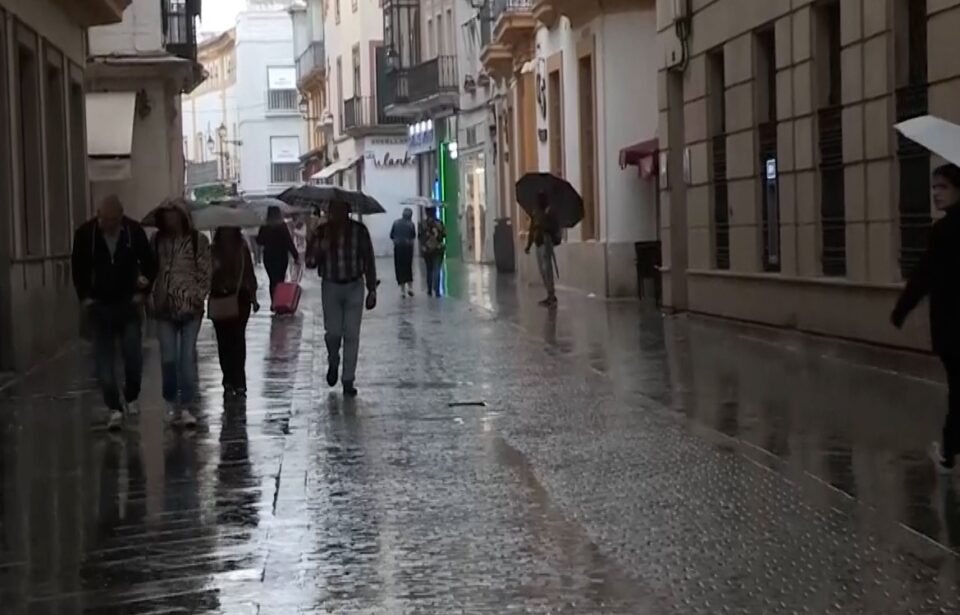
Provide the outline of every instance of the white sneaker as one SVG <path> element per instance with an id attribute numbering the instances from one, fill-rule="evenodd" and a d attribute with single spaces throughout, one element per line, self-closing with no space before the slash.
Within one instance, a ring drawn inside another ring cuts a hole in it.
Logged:
<path id="1" fill-rule="evenodd" d="M 139 416 L 141 412 L 141 408 L 139 400 L 135 400 L 126 403 L 126 413 L 130 416 Z"/>
<path id="2" fill-rule="evenodd" d="M 194 428 L 197 424 L 197 419 L 188 409 L 184 409 L 180 411 L 179 422 L 183 427 L 188 428 Z"/>
<path id="3" fill-rule="evenodd" d="M 123 428 L 124 420 L 124 415 L 121 411 L 117 410 L 110 411 L 110 414 L 107 423 L 107 428 L 112 431 L 117 431 Z"/>

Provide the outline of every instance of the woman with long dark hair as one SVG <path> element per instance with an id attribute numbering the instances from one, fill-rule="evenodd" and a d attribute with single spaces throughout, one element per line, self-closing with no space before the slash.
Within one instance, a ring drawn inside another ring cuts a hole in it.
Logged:
<path id="1" fill-rule="evenodd" d="M 246 328 L 251 312 L 256 313 L 260 308 L 257 298 L 257 283 L 252 256 L 239 228 L 218 228 L 215 234 L 212 249 L 212 260 L 213 266 L 209 314 L 216 332 L 219 358 L 222 372 L 224 392 L 229 397 L 245 397 L 247 388 L 245 371 L 246 353 Z"/>
<path id="2" fill-rule="evenodd" d="M 280 208 L 272 205 L 268 210 L 266 224 L 260 229 L 257 239 L 258 244 L 263 247 L 263 262 L 268 275 L 271 304 L 277 286 L 285 281 L 291 256 L 295 262 L 299 262 L 300 257 L 288 228 L 285 223 Z"/>
<path id="3" fill-rule="evenodd" d="M 952 472 L 960 449 L 960 167 L 950 164 L 935 169 L 932 179 L 932 194 L 935 207 L 945 214 L 935 222 L 930 232 L 927 250 L 909 280 L 892 314 L 892 322 L 898 328 L 902 327 L 907 317 L 925 296 L 929 296 L 930 321 L 932 348 L 940 358 L 946 370 L 948 385 L 948 411 L 942 434 L 942 445 L 936 447 L 934 452 L 939 469 L 946 474 Z"/>

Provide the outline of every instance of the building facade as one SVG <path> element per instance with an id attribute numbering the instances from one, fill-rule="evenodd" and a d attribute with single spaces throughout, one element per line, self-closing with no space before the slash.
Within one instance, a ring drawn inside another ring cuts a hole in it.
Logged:
<path id="1" fill-rule="evenodd" d="M 502 203 L 507 203 L 517 249 L 525 243 L 529 219 L 516 204 L 513 188 L 525 173 L 545 171 L 567 179 L 584 197 L 585 217 L 582 223 L 569 231 L 555 255 L 564 285 L 605 297 L 638 296 L 637 247 L 658 242 L 656 172 L 658 119 L 656 85 L 658 57 L 655 3 L 651 0 L 622 0 L 615 2 L 547 0 L 494 0 L 491 5 L 491 35 L 482 52 L 483 65 L 497 83 L 495 131 L 497 135 L 496 183 Z M 540 276 L 532 258 L 518 258 L 518 270 L 524 281 L 536 282 Z"/>
<path id="2" fill-rule="evenodd" d="M 331 0 L 325 15 L 324 42 L 327 60 L 328 103 L 333 117 L 333 127 L 329 147 L 331 164 L 311 178 L 316 181 L 336 184 L 352 190 L 360 190 L 376 198 L 388 212 L 383 215 L 371 216 L 365 220 L 370 230 L 378 256 L 392 254 L 392 243 L 388 237 L 392 223 L 403 211 L 399 201 L 417 194 L 417 163 L 408 150 L 408 129 L 404 120 L 389 115 L 385 110 L 392 104 L 393 88 L 388 87 L 387 57 L 384 42 L 384 11 L 379 0 Z"/>
<path id="3" fill-rule="evenodd" d="M 198 61 L 203 68 L 206 78 L 201 85 L 183 98 L 183 145 L 187 161 L 187 188 L 190 195 L 201 199 L 206 195 L 226 194 L 237 190 L 240 175 L 241 145 L 236 94 L 237 75 L 236 28 L 220 34 L 209 36 L 199 44 Z"/>
<path id="4" fill-rule="evenodd" d="M 905 278 L 922 252 L 932 219 L 928 173 L 939 162 L 895 134 L 895 122 L 928 113 L 953 121 L 960 120 L 955 96 L 960 86 L 960 59 L 950 51 L 960 17 L 960 3 L 913 0 L 768 1 L 750 3 L 750 12 L 734 1 L 676 3 L 660 1 L 658 32 L 664 52 L 659 74 L 660 133 L 666 166 L 661 189 L 665 304 L 670 307 L 823 334 L 917 348 L 927 347 L 925 315 L 919 313 L 902 333 L 888 325 L 888 315 Z"/>
<path id="5" fill-rule="evenodd" d="M 330 163 L 330 153 L 327 148 L 333 127 L 333 117 L 327 105 L 327 62 L 324 44 L 324 9 L 322 0 L 308 0 L 305 4 L 294 5 L 290 10 L 293 22 L 294 46 L 296 59 L 297 86 L 300 93 L 299 109 L 307 124 L 307 142 L 306 151 L 301 157 L 303 182 L 307 182 Z"/>
<path id="6" fill-rule="evenodd" d="M 199 0 L 134 0 L 125 13 L 121 23 L 91 28 L 89 32 L 89 64 L 86 72 L 89 164 L 92 195 L 95 203 L 109 194 L 118 194 L 129 216 L 139 220 L 166 198 L 184 195 L 185 159 L 181 144 L 182 124 L 181 95 L 194 89 L 204 78 L 197 60 L 196 22 L 200 9 Z"/>
<path id="7" fill-rule="evenodd" d="M 21 370 L 52 353 L 76 335 L 76 313 L 69 258 L 73 230 L 90 216 L 86 152 L 85 75 L 87 53 L 86 32 L 89 27 L 120 22 L 129 0 L 36 0 L 29 2 L 2 0 L 0 4 L 0 73 L 4 78 L 0 93 L 0 200 L 0 371 Z"/>

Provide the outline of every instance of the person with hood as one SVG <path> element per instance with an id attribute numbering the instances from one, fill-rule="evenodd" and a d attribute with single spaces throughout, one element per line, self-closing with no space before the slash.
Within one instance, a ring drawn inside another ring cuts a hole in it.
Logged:
<path id="1" fill-rule="evenodd" d="M 441 296 L 441 273 L 445 251 L 446 230 L 443 224 L 439 219 L 436 207 L 431 207 L 426 210 L 426 218 L 422 225 L 419 235 L 421 244 L 421 250 L 426 266 L 427 288 L 428 296 Z"/>
<path id="2" fill-rule="evenodd" d="M 960 167 L 948 164 L 935 169 L 932 176 L 932 197 L 937 209 L 944 212 L 944 216 L 935 222 L 930 232 L 927 249 L 908 281 L 891 315 L 893 325 L 901 329 L 908 316 L 917 306 L 923 298 L 929 296 L 929 304 L 932 348 L 943 363 L 947 375 L 948 391 L 948 410 L 942 433 L 942 446 L 935 443 L 933 451 L 939 470 L 944 473 L 952 473 L 960 447 L 960 318 L 960 214 Z"/>
<path id="3" fill-rule="evenodd" d="M 110 195 L 99 206 L 97 216 L 79 227 L 74 236 L 72 258 L 73 281 L 83 312 L 82 317 L 89 325 L 93 342 L 97 377 L 108 412 L 108 427 L 115 430 L 122 427 L 126 413 L 135 414 L 139 412 L 138 401 L 141 390 L 143 361 L 142 350 L 143 296 L 148 293 L 157 273 L 156 261 L 145 232 L 140 224 L 124 215 L 123 206 L 118 197 Z M 115 369 L 118 340 L 125 371 L 124 393 L 121 400 Z"/>
<path id="4" fill-rule="evenodd" d="M 348 205 L 338 202 L 330 202 L 328 222 L 318 228 L 310 243 L 310 266 L 316 265 L 322 281 L 322 305 L 328 360 L 327 383 L 333 388 L 340 378 L 341 346 L 343 351 L 343 364 L 342 379 L 344 396 L 356 397 L 355 377 L 359 350 L 359 339 L 364 306 L 369 311 L 376 307 L 378 282 L 373 244 L 368 230 L 363 223 L 350 219 Z"/>
<path id="5" fill-rule="evenodd" d="M 168 201 L 157 213 L 158 231 L 153 240 L 159 271 L 153 293 L 153 307 L 161 353 L 162 391 L 170 421 L 189 427 L 197 425 L 192 409 L 197 393 L 196 370 L 196 344 L 211 283 L 211 259 L 209 241 L 193 227 L 191 218 L 182 199 Z"/>
<path id="6" fill-rule="evenodd" d="M 246 357 L 246 328 L 250 315 L 259 311 L 257 296 L 258 285 L 252 257 L 241 230 L 237 228 L 218 228 L 215 234 L 212 249 L 212 277 L 209 307 L 209 317 L 213 322 L 217 339 L 219 359 L 223 376 L 224 393 L 229 397 L 244 398 L 247 390 L 245 369 Z"/>
<path id="7" fill-rule="evenodd" d="M 281 209 L 277 206 L 269 206 L 267 214 L 266 226 L 261 227 L 257 239 L 258 244 L 263 247 L 263 261 L 269 278 L 269 290 L 272 303 L 277 285 L 285 282 L 290 258 L 299 263 L 300 255 L 297 250 L 290 232 L 284 221 Z"/>
<path id="8" fill-rule="evenodd" d="M 547 295 L 540 303 L 541 306 L 548 307 L 556 306 L 557 300 L 555 285 L 555 246 L 560 243 L 560 229 L 552 212 L 546 194 L 542 192 L 537 195 L 537 208 L 531 222 L 525 253 L 529 254 L 532 247 L 536 246 L 536 254 L 538 266 Z"/>
<path id="9" fill-rule="evenodd" d="M 401 296 L 414 297 L 413 284 L 413 261 L 417 232 L 416 227 L 412 220 L 413 213 L 410 208 L 405 208 L 400 219 L 396 220 L 391 229 L 390 238 L 394 244 L 394 258 L 396 279 L 401 291 Z"/>

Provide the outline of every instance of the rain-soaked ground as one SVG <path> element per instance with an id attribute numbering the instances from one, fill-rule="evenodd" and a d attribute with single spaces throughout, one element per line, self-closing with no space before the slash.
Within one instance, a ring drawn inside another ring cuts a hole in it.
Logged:
<path id="1" fill-rule="evenodd" d="M 299 613 L 707 613 L 960 613 L 960 512 L 956 479 L 938 480 L 924 451 L 938 428 L 944 394 L 935 363 L 925 358 L 708 321 L 667 318 L 632 303 L 606 303 L 565 295 L 555 318 L 534 305 L 536 296 L 487 270 L 450 271 L 450 299 L 400 301 L 385 283 L 380 308 L 364 321 L 359 401 L 346 402 L 322 382 L 325 367 L 317 285 L 308 281 L 301 316 L 285 319 L 255 317 L 250 326 L 250 396 L 246 404 L 223 404 L 212 330 L 201 333 L 202 426 L 192 437 L 162 428 L 156 346 L 148 345 L 143 417 L 117 438 L 91 427 L 99 408 L 84 349 L 71 350 L 0 394 L 0 610 L 3 614 L 146 613 L 294 614 Z"/>

